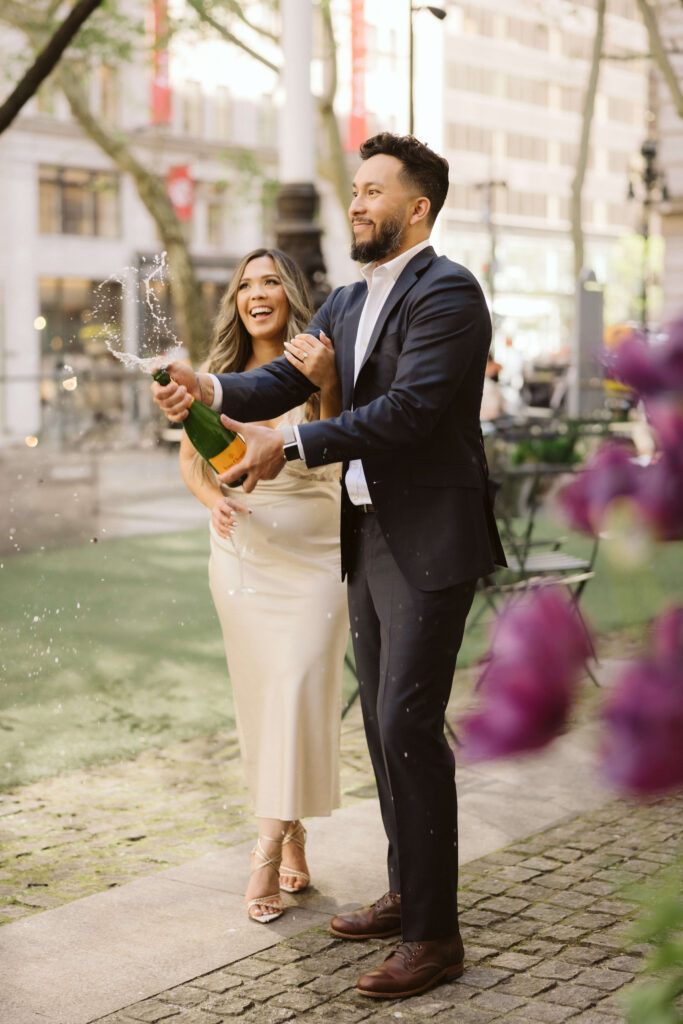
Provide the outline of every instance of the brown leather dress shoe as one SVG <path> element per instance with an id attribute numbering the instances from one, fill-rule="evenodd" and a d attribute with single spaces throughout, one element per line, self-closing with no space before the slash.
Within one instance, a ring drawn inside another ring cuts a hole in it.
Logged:
<path id="1" fill-rule="evenodd" d="M 381 966 L 360 977 L 356 988 L 361 994 L 377 998 L 394 999 L 412 996 L 424 992 L 442 982 L 454 979 L 462 975 L 464 968 L 464 952 L 461 938 L 459 934 L 449 939 L 402 942 L 394 949 Z"/>
<path id="2" fill-rule="evenodd" d="M 367 908 L 335 916 L 330 922 L 330 931 L 336 936 L 343 938 L 357 940 L 388 937 L 401 933 L 400 895 L 389 892 Z"/>

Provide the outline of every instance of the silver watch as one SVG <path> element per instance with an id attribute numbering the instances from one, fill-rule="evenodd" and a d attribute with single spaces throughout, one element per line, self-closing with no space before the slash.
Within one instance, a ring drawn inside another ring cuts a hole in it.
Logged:
<path id="1" fill-rule="evenodd" d="M 286 461 L 291 461 L 300 459 L 300 455 L 299 448 L 295 432 L 293 427 L 289 425 L 283 425 L 281 428 L 284 444 L 284 456 Z"/>

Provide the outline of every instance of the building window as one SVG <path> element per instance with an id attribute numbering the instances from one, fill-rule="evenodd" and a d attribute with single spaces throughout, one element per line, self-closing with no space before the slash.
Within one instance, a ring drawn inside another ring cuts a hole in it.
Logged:
<path id="1" fill-rule="evenodd" d="M 478 125 L 457 124 L 449 123 L 446 129 L 446 140 L 447 148 L 468 152 L 490 153 L 492 148 L 492 130 Z"/>
<path id="2" fill-rule="evenodd" d="M 621 97 L 610 96 L 607 100 L 608 120 L 631 124 L 639 124 L 641 120 L 639 105 L 628 99 Z"/>
<path id="3" fill-rule="evenodd" d="M 549 44 L 549 31 L 547 26 L 534 21 L 513 17 L 507 17 L 506 39 L 514 41 L 522 45 L 538 50 L 547 51 Z"/>
<path id="4" fill-rule="evenodd" d="M 460 210 L 479 214 L 482 209 L 482 197 L 481 190 L 477 189 L 475 185 L 470 183 L 456 182 L 452 182 L 449 188 L 447 200 L 447 205 L 450 210 Z"/>
<path id="5" fill-rule="evenodd" d="M 625 182 L 627 177 L 631 155 L 632 154 L 621 151 L 609 150 L 608 153 L 608 163 L 607 161 L 608 171 L 611 173 L 623 175 Z"/>
<path id="6" fill-rule="evenodd" d="M 100 65 L 96 72 L 96 78 L 98 93 L 98 102 L 99 112 L 104 119 L 112 124 L 118 120 L 118 102 L 119 94 L 117 73 L 115 68 L 105 65 Z"/>
<path id="7" fill-rule="evenodd" d="M 224 140 L 233 138 L 233 123 L 234 109 L 232 96 L 230 90 L 224 86 L 217 86 L 213 104 L 214 110 L 215 134 L 217 139 Z"/>
<path id="8" fill-rule="evenodd" d="M 101 282 L 80 278 L 41 277 L 39 281 L 40 309 L 47 325 L 43 328 L 41 346 L 43 357 L 53 356 L 56 363 L 69 362 L 75 354 L 94 355 L 106 350 L 104 335 L 121 330 L 122 304 L 122 287 L 120 282 L 111 281 Z"/>
<path id="9" fill-rule="evenodd" d="M 205 197 L 206 219 L 206 238 L 207 244 L 213 247 L 219 247 L 223 245 L 224 207 L 224 199 L 225 191 L 224 187 L 208 182 L 202 189 Z"/>
<path id="10" fill-rule="evenodd" d="M 547 163 L 548 159 L 548 148 L 547 141 L 538 137 L 524 135 L 520 134 L 508 133 L 506 140 L 506 155 L 511 158 Z"/>
<path id="11" fill-rule="evenodd" d="M 560 105 L 562 110 L 570 112 L 581 112 L 582 108 L 582 103 L 583 97 L 582 92 L 579 88 L 571 86 L 560 86 Z"/>
<path id="12" fill-rule="evenodd" d="M 464 9 L 463 28 L 466 33 L 471 34 L 477 34 L 483 36 L 493 37 L 495 25 L 495 21 L 494 12 L 474 7 L 469 7 Z"/>
<path id="13" fill-rule="evenodd" d="M 547 214 L 547 196 L 534 192 L 523 192 L 509 189 L 506 190 L 507 200 L 507 207 L 506 212 L 512 215 L 537 218 L 545 218 Z"/>
<path id="14" fill-rule="evenodd" d="M 278 125 L 277 110 L 269 97 L 264 96 L 258 109 L 259 142 L 264 145 L 277 145 Z"/>
<path id="15" fill-rule="evenodd" d="M 563 55 L 572 58 L 580 58 L 589 59 L 592 53 L 593 41 L 591 36 L 567 31 L 563 31 L 562 36 L 562 49 Z"/>
<path id="16" fill-rule="evenodd" d="M 196 136 L 203 136 L 203 96 L 200 83 L 195 81 L 186 81 L 182 96 L 182 129 L 185 134 Z"/>
<path id="17" fill-rule="evenodd" d="M 44 234 L 69 234 L 87 236 L 118 237 L 120 233 L 119 177 L 116 173 L 41 165 L 39 172 L 39 231 Z"/>

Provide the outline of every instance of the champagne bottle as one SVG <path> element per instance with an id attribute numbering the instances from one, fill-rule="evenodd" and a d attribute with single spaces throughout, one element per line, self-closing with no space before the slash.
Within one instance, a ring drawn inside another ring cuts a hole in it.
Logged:
<path id="1" fill-rule="evenodd" d="M 224 472 L 242 460 L 246 452 L 246 445 L 241 435 L 226 428 L 221 422 L 219 413 L 205 405 L 192 399 L 187 418 L 183 422 L 183 426 L 190 440 L 197 451 L 214 469 L 218 473 Z M 162 386 L 170 383 L 171 377 L 163 366 L 151 375 Z M 228 486 L 237 487 L 245 480 L 246 474 Z"/>

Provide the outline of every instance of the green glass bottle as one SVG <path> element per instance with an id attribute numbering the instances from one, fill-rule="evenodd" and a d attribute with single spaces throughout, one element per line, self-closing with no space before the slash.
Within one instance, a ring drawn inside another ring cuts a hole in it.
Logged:
<path id="1" fill-rule="evenodd" d="M 197 451 L 214 469 L 218 473 L 223 473 L 242 460 L 246 452 L 246 445 L 241 435 L 226 428 L 220 420 L 220 414 L 203 404 L 192 399 L 187 418 L 183 422 L 183 426 L 191 442 Z M 171 378 L 166 369 L 162 367 L 151 375 L 162 386 L 170 384 Z M 229 486 L 233 487 L 239 486 L 246 477 L 242 477 Z"/>

